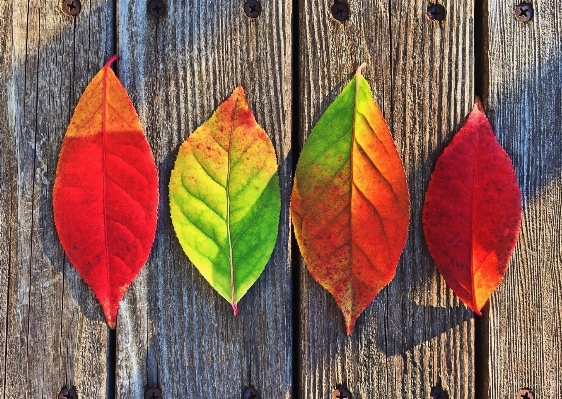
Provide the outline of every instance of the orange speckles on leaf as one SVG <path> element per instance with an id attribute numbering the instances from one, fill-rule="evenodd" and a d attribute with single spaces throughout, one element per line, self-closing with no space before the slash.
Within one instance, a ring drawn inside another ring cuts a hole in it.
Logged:
<path id="1" fill-rule="evenodd" d="M 312 276 L 333 295 L 343 313 L 346 324 L 347 334 L 351 334 L 356 320 L 381 289 L 391 281 L 406 240 L 409 220 L 409 197 L 403 166 L 383 116 L 373 101 L 369 85 L 361 74 L 361 66 L 355 77 L 328 108 L 313 129 L 301 153 L 297 167 L 291 200 L 291 211 L 297 240 L 308 269 Z"/>
<path id="2" fill-rule="evenodd" d="M 232 306 L 234 314 L 238 314 L 238 302 L 259 277 L 272 253 L 276 241 L 280 211 L 280 197 L 275 150 L 267 134 L 256 122 L 248 104 L 242 87 L 238 87 L 227 100 L 219 106 L 209 120 L 202 124 L 181 146 L 170 179 L 170 206 L 173 225 L 179 241 L 189 258 L 205 278 Z"/>

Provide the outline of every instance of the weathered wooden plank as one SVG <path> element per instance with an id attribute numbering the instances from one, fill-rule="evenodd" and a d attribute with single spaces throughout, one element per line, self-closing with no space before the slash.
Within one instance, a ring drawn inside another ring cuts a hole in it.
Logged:
<path id="1" fill-rule="evenodd" d="M 405 164 L 411 195 L 411 220 L 408 241 L 395 278 L 388 288 L 384 289 L 359 319 L 352 336 L 346 337 L 343 319 L 333 299 L 301 268 L 301 384 L 299 398 L 329 398 L 337 383 L 346 382 L 354 398 L 396 397 L 405 398 L 429 397 L 431 389 L 439 380 L 452 398 L 472 398 L 474 391 L 474 315 L 453 295 L 437 272 L 429 255 L 422 233 L 421 212 L 428 181 L 436 159 L 470 110 L 473 99 L 473 1 L 446 3 L 446 19 L 439 24 L 426 18 L 427 1 L 417 0 L 374 0 L 352 1 L 350 19 L 343 24 L 331 17 L 330 8 L 333 2 L 328 0 L 300 1 L 301 138 L 305 137 L 327 106 L 339 93 L 361 62 L 367 61 L 366 78 L 370 81 L 374 97 L 388 121 Z"/>
<path id="2" fill-rule="evenodd" d="M 4 1 L 0 7 L 4 15 L 1 32 L 3 36 L 2 93 L 5 116 L 2 120 L 2 169 L 7 168 L 2 177 L 1 270 L 2 331 L 3 353 L 7 355 L 2 360 L 2 395 L 7 398 L 28 398 L 55 397 L 63 384 L 76 385 L 82 397 L 104 397 L 106 386 L 106 327 L 97 301 L 64 256 L 54 227 L 51 202 L 52 188 L 58 155 L 65 130 L 78 99 L 88 82 L 110 54 L 112 45 L 113 9 L 110 2 L 83 2 L 83 12 L 75 19 L 64 16 L 51 0 L 31 0 L 26 2 Z"/>
<path id="3" fill-rule="evenodd" d="M 264 0 L 262 15 L 256 19 L 246 18 L 241 0 L 168 0 L 167 13 L 157 21 L 147 14 L 147 0 L 119 0 L 118 5 L 118 41 L 120 57 L 119 75 L 130 94 L 144 126 L 159 168 L 161 198 L 157 235 L 150 260 L 137 280 L 132 285 L 121 306 L 117 330 L 118 363 L 116 398 L 141 398 L 146 385 L 162 387 L 165 397 L 239 398 L 245 385 L 254 384 L 264 398 L 289 398 L 292 385 L 291 269 L 290 264 L 288 205 L 291 180 L 290 130 L 291 126 L 291 2 Z M 180 143 L 213 113 L 215 108 L 226 99 L 237 85 L 243 85 L 257 120 L 271 136 L 281 165 L 279 169 L 283 202 L 278 244 L 264 273 L 240 303 L 240 314 L 234 318 L 230 305 L 215 292 L 188 261 L 174 234 L 169 214 L 168 186 L 170 174 Z"/>
<path id="4" fill-rule="evenodd" d="M 561 233 L 562 207 L 562 142 L 560 138 L 562 125 L 562 3 L 554 1 L 533 0 L 535 15 L 529 23 L 523 24 L 515 19 L 513 3 L 496 0 L 489 0 L 487 4 L 488 44 L 488 60 L 489 114 L 500 141 L 512 158 L 523 194 L 523 217 L 520 238 L 506 276 L 490 302 L 488 319 L 482 334 L 489 339 L 487 348 L 489 368 L 485 397 L 494 398 L 515 397 L 520 388 L 529 387 L 534 390 L 537 398 L 553 399 L 562 397 L 562 334 L 562 237 Z"/>
<path id="5" fill-rule="evenodd" d="M 11 72 L 12 66 L 11 57 L 13 45 L 12 40 L 12 25 L 3 18 L 0 22 L 0 126 L 0 142 L 3 143 L 0 152 L 0 283 L 0 341 L 3 345 L 0 351 L 0 387 L 2 387 L 2 397 L 4 397 L 6 358 L 6 347 L 7 339 L 6 335 L 8 298 L 8 278 L 11 261 L 11 255 L 15 252 L 11 236 L 15 226 L 11 222 L 13 218 L 13 206 L 17 182 L 15 176 L 15 138 L 13 133 L 14 121 L 14 116 L 8 105 Z M 0 2 L 0 15 L 12 15 L 12 1 Z"/>

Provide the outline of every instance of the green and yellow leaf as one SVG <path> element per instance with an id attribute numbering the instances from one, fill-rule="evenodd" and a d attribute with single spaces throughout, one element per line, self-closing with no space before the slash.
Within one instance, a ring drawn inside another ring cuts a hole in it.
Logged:
<path id="1" fill-rule="evenodd" d="M 275 151 L 269 138 L 263 129 L 258 125 L 246 100 L 243 88 L 239 86 L 226 101 L 219 106 L 210 119 L 193 132 L 180 148 L 170 181 L 170 202 L 172 222 L 180 244 L 191 261 L 214 289 L 232 305 L 235 315 L 238 311 L 237 304 L 262 273 L 272 253 L 277 237 L 281 203 Z"/>

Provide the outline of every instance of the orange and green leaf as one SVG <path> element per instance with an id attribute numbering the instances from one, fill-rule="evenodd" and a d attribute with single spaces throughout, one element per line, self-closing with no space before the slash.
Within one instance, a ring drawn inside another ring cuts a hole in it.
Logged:
<path id="1" fill-rule="evenodd" d="M 423 213 L 423 227 L 428 247 L 437 267 L 447 283 L 463 302 L 478 314 L 500 282 L 507 269 L 509 261 L 517 240 L 521 218 L 521 194 L 511 160 L 496 138 L 479 100 L 477 99 L 467 121 L 438 159 L 427 190 Z"/>
<path id="2" fill-rule="evenodd" d="M 59 157 L 53 193 L 54 220 L 61 243 L 69 259 L 99 300 L 109 327 L 115 328 L 118 306 L 128 287 L 140 271 L 147 259 L 155 236 L 158 200 L 158 181 L 155 163 L 135 110 L 124 88 L 109 66 L 118 56 L 113 56 L 92 80 L 81 97 L 66 132 Z"/>
<path id="3" fill-rule="evenodd" d="M 309 135 L 298 162 L 291 200 L 291 212 L 297 240 L 308 269 L 314 279 L 332 294 L 344 315 L 348 335 L 352 332 L 356 320 L 381 289 L 389 283 L 395 275 L 396 267 L 406 241 L 409 219 L 409 198 L 405 174 L 400 158 L 384 118 L 373 100 L 369 85 L 361 74 L 362 64 L 356 75 L 324 113 Z"/>
<path id="4" fill-rule="evenodd" d="M 275 151 L 269 137 L 257 123 L 247 102 L 242 87 L 238 87 L 226 101 L 220 105 L 211 118 L 198 128 L 180 147 L 170 181 L 170 203 L 172 222 L 179 241 L 190 260 L 218 293 L 231 303 L 235 314 L 239 311 L 237 304 L 262 273 L 275 245 L 278 229 L 281 203 Z"/>

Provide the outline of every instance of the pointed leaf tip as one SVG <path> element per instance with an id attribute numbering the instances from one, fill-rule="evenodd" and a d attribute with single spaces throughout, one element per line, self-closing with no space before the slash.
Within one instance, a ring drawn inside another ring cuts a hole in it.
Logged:
<path id="1" fill-rule="evenodd" d="M 298 244 L 309 272 L 318 283 L 331 293 L 343 314 L 347 334 L 351 334 L 358 317 L 395 275 L 396 267 L 406 241 L 409 219 L 409 197 L 404 168 L 385 121 L 374 101 L 367 80 L 356 75 L 327 109 L 312 130 L 299 157 L 291 197 L 291 215 Z M 357 69 L 359 75 L 363 66 Z"/>
<path id="2" fill-rule="evenodd" d="M 472 112 L 477 112 L 477 111 L 485 115 L 485 112 L 483 104 L 481 100 L 477 95 L 475 98 L 475 103 L 474 101 Z"/>
<path id="3" fill-rule="evenodd" d="M 424 232 L 428 247 L 438 269 L 449 286 L 463 302 L 480 316 L 481 310 L 501 281 L 506 271 L 518 237 L 521 219 L 521 195 L 514 168 L 508 155 L 499 143 L 485 114 L 480 101 L 476 99 L 473 109 L 469 117 L 437 160 L 427 191 L 422 217 Z"/>
<path id="4" fill-rule="evenodd" d="M 355 323 L 355 321 L 351 321 L 350 319 L 349 323 L 346 319 L 346 335 L 348 336 L 352 334 L 354 329 Z"/>

